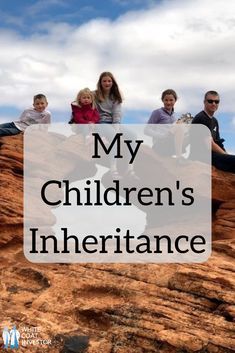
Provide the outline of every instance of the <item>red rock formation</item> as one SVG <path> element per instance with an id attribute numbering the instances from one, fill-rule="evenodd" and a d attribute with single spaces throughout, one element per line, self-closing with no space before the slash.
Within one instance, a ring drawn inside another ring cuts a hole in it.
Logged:
<path id="1" fill-rule="evenodd" d="M 217 239 L 214 243 L 214 251 L 208 262 L 200 264 L 56 264 L 48 265 L 29 263 L 22 254 L 22 211 L 23 207 L 22 150 L 22 136 L 0 138 L 0 219 L 1 225 L 0 248 L 0 286 L 1 292 L 0 307 L 0 317 L 1 327 L 15 324 L 20 331 L 24 326 L 41 328 L 40 338 L 52 340 L 52 345 L 22 345 L 17 352 L 36 352 L 65 353 L 80 351 L 71 349 L 80 343 L 81 353 L 86 351 L 81 348 L 84 341 L 79 336 L 88 337 L 90 341 L 86 353 L 184 353 L 188 352 L 215 353 L 231 353 L 235 351 L 235 260 L 235 217 L 234 213 L 235 187 L 235 175 L 213 170 L 214 233 Z"/>
<path id="2" fill-rule="evenodd" d="M 1 230 L 0 245 L 8 243 L 12 240 L 17 241 L 17 240 L 22 242 L 22 232 L 23 224 L 22 226 L 23 214 L 23 141 L 22 134 L 18 136 L 6 137 L 0 139 L 0 218 Z"/>
<path id="3" fill-rule="evenodd" d="M 213 231 L 214 239 L 218 239 L 227 238 L 235 239 L 235 174 L 226 173 L 226 172 L 219 171 L 214 168 L 213 171 L 213 190 L 212 194 L 216 212 L 215 213 L 214 221 L 213 226 Z"/>

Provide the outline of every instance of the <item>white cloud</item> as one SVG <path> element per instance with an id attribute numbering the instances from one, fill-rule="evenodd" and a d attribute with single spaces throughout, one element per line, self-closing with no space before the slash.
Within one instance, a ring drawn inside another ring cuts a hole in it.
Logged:
<path id="1" fill-rule="evenodd" d="M 235 22 L 233 15 L 235 11 L 235 2 L 230 2 L 229 6 L 225 6 L 223 0 L 192 0 L 190 1 L 165 1 L 146 10 L 127 13 L 114 21 L 106 19 L 96 19 L 76 27 L 67 24 L 41 23 L 39 33 L 26 38 L 11 32 L 0 32 L 1 55 L 0 60 L 0 104 L 15 104 L 19 109 L 28 106 L 32 96 L 38 92 L 45 92 L 48 96 L 51 106 L 63 111 L 74 98 L 77 91 L 86 85 L 94 89 L 100 72 L 108 70 L 113 72 L 125 97 L 125 105 L 127 109 L 151 110 L 159 106 L 161 92 L 167 88 L 174 88 L 180 97 L 175 110 L 196 112 L 201 110 L 204 92 L 209 89 L 217 89 L 222 95 L 221 109 L 229 113 L 234 110 L 233 97 L 235 74 L 234 70 L 235 54 L 234 38 Z M 34 11 L 45 4 L 44 0 L 35 3 Z M 52 0 L 50 4 L 55 4 L 56 0 Z"/>

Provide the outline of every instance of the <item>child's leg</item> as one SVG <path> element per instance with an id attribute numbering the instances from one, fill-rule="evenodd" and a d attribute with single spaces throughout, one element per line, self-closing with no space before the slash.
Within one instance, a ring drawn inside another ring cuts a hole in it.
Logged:
<path id="1" fill-rule="evenodd" d="M 175 150 L 175 154 L 177 158 L 181 157 L 183 153 L 183 144 L 185 132 L 183 128 L 183 126 L 181 126 L 181 128 L 176 129 L 174 132 L 174 138 Z"/>
<path id="2" fill-rule="evenodd" d="M 137 137 L 136 133 L 132 130 L 128 128 L 124 125 L 122 125 L 120 130 L 121 130 L 122 133 L 124 133 L 124 137 L 128 139 L 129 140 L 134 141 L 138 138 Z M 127 162 L 125 176 L 127 177 L 131 177 L 133 181 L 134 180 L 139 180 L 139 177 L 135 174 L 134 167 L 134 163 L 130 164 L 131 163 Z"/>
<path id="3" fill-rule="evenodd" d="M 218 169 L 228 172 L 233 173 L 235 173 L 235 155 L 225 154 L 218 153 L 216 152 L 212 152 L 212 165 L 213 165 Z"/>
<path id="4" fill-rule="evenodd" d="M 94 124 L 92 123 L 88 123 L 90 124 L 85 124 L 86 126 L 84 127 L 85 141 L 86 144 L 91 144 L 93 140 L 92 138 L 92 134 L 94 131 Z"/>
<path id="5" fill-rule="evenodd" d="M 9 123 L 0 124 L 0 137 L 3 136 L 15 135 L 21 133 L 21 131 L 17 128 L 13 122 Z"/>
<path id="6" fill-rule="evenodd" d="M 101 123 L 102 125 L 102 129 L 100 132 L 103 142 L 105 141 L 105 143 L 109 146 L 112 142 L 115 137 L 115 131 L 114 127 L 112 123 Z M 118 159 L 114 158 L 115 154 L 114 148 L 113 150 L 112 148 L 108 156 L 110 165 L 110 171 L 113 176 L 117 179 L 120 179 L 120 176 L 117 169 L 117 160 Z"/>

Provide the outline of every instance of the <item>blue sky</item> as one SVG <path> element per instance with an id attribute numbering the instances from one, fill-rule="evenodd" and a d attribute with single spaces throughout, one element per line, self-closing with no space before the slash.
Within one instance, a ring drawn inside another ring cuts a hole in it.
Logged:
<path id="1" fill-rule="evenodd" d="M 235 25 L 235 3 L 231 1 L 227 7 L 222 0 L 170 0 L 166 1 L 114 0 L 101 1 L 69 0 L 8 0 L 0 0 L 0 36 L 1 46 L 0 69 L 0 122 L 15 120 L 23 109 L 30 106 L 33 94 L 44 92 L 48 97 L 49 105 L 54 121 L 68 121 L 70 113 L 70 104 L 79 89 L 87 86 L 94 90 L 100 73 L 107 70 L 112 71 L 118 82 L 124 97 L 124 121 L 141 122 L 147 121 L 151 111 L 161 106 L 160 93 L 167 88 L 174 88 L 180 97 L 175 107 L 178 115 L 189 111 L 194 115 L 202 109 L 203 93 L 211 88 L 221 93 L 221 103 L 217 116 L 220 122 L 222 134 L 226 139 L 226 147 L 235 153 L 235 138 L 234 89 L 235 75 L 234 71 L 235 53 L 234 41 Z"/>
<path id="2" fill-rule="evenodd" d="M 28 30 L 31 31 L 31 21 L 34 21 L 37 23 L 51 21 L 59 23 L 62 22 L 67 22 L 76 25 L 86 22 L 94 18 L 105 17 L 113 20 L 125 12 L 148 8 L 161 1 L 158 0 L 150 1 L 131 0 L 133 1 L 125 0 L 119 0 L 103 1 L 97 2 L 97 0 L 90 1 L 82 0 L 41 0 L 37 1 L 31 0 L 20 0 L 22 1 L 13 0 L 9 1 L 1 0 L 1 19 L 5 27 L 12 28 L 16 28 L 21 30 L 21 32 L 26 34 Z M 30 15 L 30 21 L 27 20 Z"/>

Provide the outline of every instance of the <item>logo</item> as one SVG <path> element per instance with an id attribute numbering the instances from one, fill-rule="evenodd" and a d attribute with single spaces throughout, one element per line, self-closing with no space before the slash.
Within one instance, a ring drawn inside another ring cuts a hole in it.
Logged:
<path id="1" fill-rule="evenodd" d="M 9 330 L 7 326 L 4 327 L 2 331 L 2 336 L 3 344 L 4 345 L 0 344 L 0 349 L 1 347 L 6 350 L 9 349 L 18 349 L 19 347 L 19 342 L 21 347 L 38 346 L 47 346 L 52 344 L 52 340 L 49 338 L 44 336 L 42 328 L 39 326 L 34 327 L 24 326 L 20 327 L 20 333 L 17 329 L 15 325 L 10 329 Z"/>
<path id="2" fill-rule="evenodd" d="M 20 333 L 19 332 L 16 328 L 16 326 L 13 326 L 13 327 L 9 332 L 8 327 L 4 327 L 2 334 L 3 341 L 4 345 L 3 348 L 6 349 L 10 348 L 13 349 L 17 349 L 19 346 Z"/>

